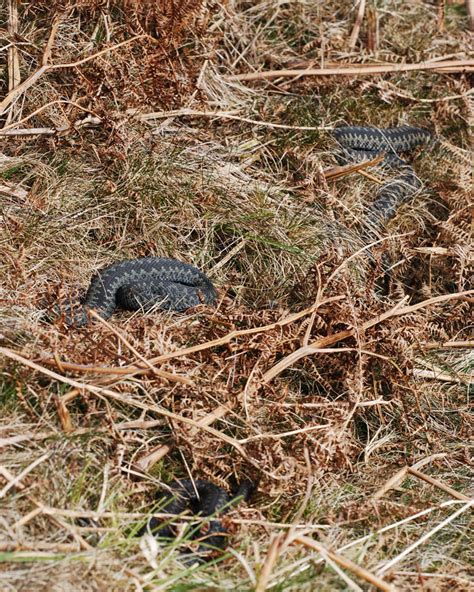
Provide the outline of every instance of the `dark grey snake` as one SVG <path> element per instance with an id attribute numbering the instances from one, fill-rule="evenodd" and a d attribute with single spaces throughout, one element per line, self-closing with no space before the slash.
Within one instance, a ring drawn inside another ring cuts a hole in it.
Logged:
<path id="1" fill-rule="evenodd" d="M 381 186 L 368 212 L 363 233 L 363 238 L 368 239 L 376 237 L 381 228 L 392 218 L 400 205 L 412 197 L 421 188 L 421 183 L 412 167 L 406 162 L 400 158 L 399 154 L 408 153 L 417 147 L 432 141 L 432 136 L 430 132 L 420 128 L 409 126 L 403 126 L 392 128 L 348 127 L 337 128 L 331 133 L 341 146 L 343 150 L 339 157 L 339 162 L 359 162 L 373 159 L 382 153 L 386 153 L 381 165 L 400 172 L 398 176 Z"/>
<path id="2" fill-rule="evenodd" d="M 209 482 L 199 479 L 194 481 L 188 480 L 181 480 L 170 486 L 171 491 L 167 493 L 161 493 L 155 498 L 159 505 L 159 511 L 169 514 L 176 515 L 182 514 L 185 510 L 190 510 L 192 514 L 207 517 L 212 516 L 205 531 L 200 526 L 193 526 L 191 540 L 199 540 L 198 551 L 184 555 L 189 562 L 204 562 L 214 558 L 214 551 L 222 551 L 226 548 L 228 534 L 217 514 L 223 515 L 240 500 L 248 500 L 255 489 L 255 483 L 249 480 L 243 481 L 233 494 L 229 494 L 222 488 Z M 177 538 L 175 528 L 169 524 L 169 521 L 152 517 L 137 533 L 138 537 L 147 533 L 167 539 Z"/>
<path id="3" fill-rule="evenodd" d="M 86 325 L 88 321 L 88 310 L 92 309 L 104 319 L 109 318 L 117 307 L 132 311 L 139 310 L 147 311 L 156 306 L 164 310 L 183 311 L 201 303 L 212 304 L 216 301 L 216 291 L 209 278 L 195 266 L 173 259 L 149 257 L 139 259 L 126 260 L 113 264 L 99 271 L 92 279 L 83 303 L 79 306 L 68 306 L 63 308 L 58 305 L 54 307 L 52 317 L 62 316 L 66 324 L 78 327 Z"/>

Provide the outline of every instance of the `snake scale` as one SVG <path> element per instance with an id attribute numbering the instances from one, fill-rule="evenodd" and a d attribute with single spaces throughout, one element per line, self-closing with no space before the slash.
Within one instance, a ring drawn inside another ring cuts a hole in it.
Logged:
<path id="1" fill-rule="evenodd" d="M 392 128 L 352 127 L 341 127 L 333 130 L 333 136 L 342 148 L 342 152 L 338 155 L 340 163 L 357 162 L 372 160 L 384 152 L 384 159 L 380 165 L 398 172 L 397 176 L 381 186 L 373 202 L 368 211 L 363 236 L 368 239 L 374 238 L 381 229 L 394 215 L 399 206 L 412 197 L 421 188 L 421 182 L 412 167 L 398 155 L 408 153 L 420 146 L 426 144 L 432 140 L 432 136 L 430 132 L 424 129 L 410 126 L 401 126 Z"/>
<path id="2" fill-rule="evenodd" d="M 54 307 L 54 316 L 62 316 L 67 324 L 80 327 L 88 323 L 88 310 L 92 309 L 104 319 L 108 319 L 114 312 L 117 307 L 133 311 L 139 310 L 148 311 L 156 306 L 164 310 L 183 311 L 201 303 L 212 304 L 216 301 L 216 291 L 209 278 L 195 266 L 174 259 L 151 257 L 128 260 L 115 263 L 99 271 L 92 279 L 82 306 L 70 306 L 63 309 L 59 306 Z"/>
<path id="3" fill-rule="evenodd" d="M 228 534 L 226 529 L 216 514 L 223 515 L 240 500 L 248 501 L 255 488 L 255 484 L 249 480 L 244 480 L 233 494 L 229 494 L 219 486 L 203 480 L 192 480 L 183 479 L 170 486 L 170 491 L 165 493 L 159 493 L 156 498 L 160 511 L 168 514 L 177 515 L 189 510 L 195 515 L 199 515 L 203 518 L 213 516 L 209 521 L 206 530 L 196 526 L 191 529 L 191 541 L 199 541 L 198 550 L 187 556 L 191 562 L 205 562 L 214 557 L 214 551 L 223 551 L 226 546 Z M 163 524 L 164 520 L 153 517 L 137 532 L 138 537 L 147 533 L 169 539 L 173 539 L 177 536 L 175 528 L 168 523 Z"/>

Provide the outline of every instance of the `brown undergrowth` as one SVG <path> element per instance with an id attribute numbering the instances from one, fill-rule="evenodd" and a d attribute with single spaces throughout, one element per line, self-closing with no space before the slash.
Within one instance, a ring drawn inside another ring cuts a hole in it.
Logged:
<path id="1" fill-rule="evenodd" d="M 0 578 L 5 589 L 18 590 L 300 590 L 414 590 L 469 590 L 472 460 L 469 397 L 472 390 L 472 217 L 470 149 L 472 95 L 466 73 L 421 72 L 368 77 L 285 78 L 246 84 L 230 80 L 228 75 L 268 69 L 428 61 L 452 54 L 462 60 L 467 54 L 466 16 L 459 2 L 446 3 L 444 14 L 427 2 L 393 2 L 390 11 L 368 2 L 358 31 L 352 3 L 151 1 L 12 2 L 2 10 L 8 24 L 2 35 L 6 45 L 0 185 L 4 234 L 1 243 L 0 343 L 2 356 L 0 498 Z M 196 264 L 211 276 L 219 291 L 218 305 L 178 315 L 121 313 L 79 331 L 43 322 L 44 311 L 55 301 L 79 298 L 96 269 L 119 259 L 152 255 L 175 257 Z M 233 549 L 221 562 L 192 570 L 182 566 L 178 551 L 132 536 L 153 506 L 154 493 L 177 477 L 206 478 L 228 489 L 246 476 L 258 481 L 258 494 L 226 517 Z M 432 129 L 438 141 L 417 155 L 414 166 L 425 186 L 414 199 L 403 205 L 368 253 L 361 236 L 366 210 L 387 175 L 375 167 L 334 177 L 335 146 L 327 129 L 341 123 L 384 127 L 408 123 Z M 382 261 L 392 261 L 390 277 L 383 276 Z"/>

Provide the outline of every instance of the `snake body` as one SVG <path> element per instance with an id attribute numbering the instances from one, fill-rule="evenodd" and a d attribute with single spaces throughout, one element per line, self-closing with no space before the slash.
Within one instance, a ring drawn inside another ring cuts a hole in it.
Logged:
<path id="1" fill-rule="evenodd" d="M 421 188 L 421 183 L 412 167 L 398 155 L 410 152 L 416 148 L 431 141 L 432 137 L 430 132 L 421 128 L 409 126 L 401 126 L 392 128 L 350 127 L 341 127 L 333 130 L 333 136 L 343 149 L 339 157 L 340 162 L 359 162 L 376 158 L 380 153 L 385 153 L 384 159 L 380 165 L 399 171 L 398 176 L 381 186 L 368 212 L 366 221 L 365 238 L 374 237 L 380 230 L 394 215 L 399 206 L 413 196 Z"/>
<path id="2" fill-rule="evenodd" d="M 333 136 L 344 148 L 379 153 L 385 151 L 397 153 L 409 152 L 421 145 L 430 141 L 432 137 L 430 132 L 421 128 L 410 126 L 403 126 L 391 128 L 379 128 L 350 126 L 348 127 L 340 127 L 333 130 Z"/>
<path id="3" fill-rule="evenodd" d="M 233 494 L 229 494 L 219 486 L 204 480 L 192 480 L 183 479 L 170 486 L 170 491 L 158 494 L 156 500 L 159 504 L 160 510 L 169 514 L 178 515 L 189 509 L 193 515 L 205 517 L 214 516 L 209 521 L 206 529 L 197 527 L 192 529 L 193 533 L 190 540 L 201 540 L 197 551 L 189 556 L 192 561 L 205 561 L 212 558 L 214 550 L 223 551 L 226 547 L 228 534 L 219 517 L 214 515 L 223 515 L 240 499 L 248 500 L 255 488 L 255 484 L 249 480 L 243 481 Z M 175 528 L 168 524 L 164 525 L 162 520 L 152 517 L 145 526 L 136 533 L 140 536 L 148 532 L 154 535 L 169 539 L 176 538 Z"/>
<path id="4" fill-rule="evenodd" d="M 104 319 L 109 318 L 117 307 L 132 311 L 139 310 L 147 311 L 156 306 L 164 310 L 183 311 L 201 303 L 214 304 L 216 297 L 216 291 L 208 277 L 195 266 L 173 259 L 149 257 L 117 262 L 99 271 L 92 279 L 84 301 L 80 307 L 67 307 L 63 311 L 58 305 L 54 309 L 54 316 L 62 315 L 68 325 L 83 326 L 88 322 L 88 310 L 92 309 Z"/>

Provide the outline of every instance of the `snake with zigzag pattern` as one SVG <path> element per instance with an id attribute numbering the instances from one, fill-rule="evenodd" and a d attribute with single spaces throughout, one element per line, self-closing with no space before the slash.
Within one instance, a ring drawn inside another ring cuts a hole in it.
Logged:
<path id="1" fill-rule="evenodd" d="M 141 310 L 145 312 L 155 307 L 162 309 L 180 312 L 196 306 L 202 303 L 213 304 L 216 299 L 216 291 L 210 279 L 196 267 L 180 260 L 152 257 L 145 257 L 140 259 L 126 260 L 111 265 L 99 271 L 92 279 L 84 301 L 81 305 L 62 306 L 58 305 L 53 308 L 52 318 L 62 317 L 67 325 L 80 327 L 88 324 L 88 310 L 93 309 L 102 319 L 108 319 L 118 307 L 132 311 Z"/>
<path id="2" fill-rule="evenodd" d="M 385 152 L 381 166 L 387 167 L 399 171 L 398 176 L 381 186 L 373 202 L 368 211 L 363 234 L 365 239 L 374 238 L 380 230 L 395 214 L 398 208 L 415 194 L 421 188 L 421 182 L 412 167 L 398 155 L 408 153 L 421 145 L 429 143 L 432 139 L 431 133 L 425 129 L 409 126 L 402 126 L 391 128 L 349 127 L 341 127 L 333 130 L 333 136 L 342 148 L 342 152 L 338 155 L 339 163 L 370 161 Z"/>

